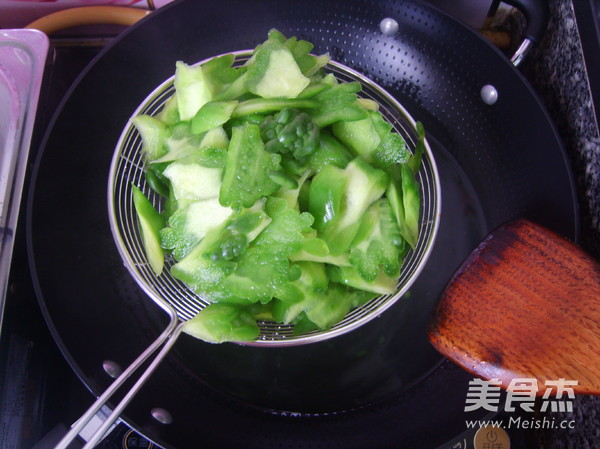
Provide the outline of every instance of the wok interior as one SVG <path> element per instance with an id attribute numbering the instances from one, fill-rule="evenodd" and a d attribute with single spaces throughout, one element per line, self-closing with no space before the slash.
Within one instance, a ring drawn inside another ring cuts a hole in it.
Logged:
<path id="1" fill-rule="evenodd" d="M 275 348 L 206 344 L 185 335 L 128 409 L 125 417 L 158 442 L 170 447 L 187 447 L 199 438 L 206 447 L 316 447 L 343 445 L 347 448 L 384 447 L 439 447 L 451 428 L 464 429 L 464 390 L 470 377 L 439 363 L 441 356 L 428 343 L 425 330 L 429 317 L 453 271 L 492 228 L 511 218 L 526 216 L 570 236 L 577 237 L 575 192 L 563 149 L 533 93 L 516 71 L 470 31 L 417 1 L 358 2 L 349 8 L 346 2 L 306 2 L 270 2 L 261 9 L 253 2 L 178 2 L 154 12 L 148 22 L 132 29 L 94 64 L 65 103 L 49 137 L 37 175 L 29 233 L 35 253 L 32 259 L 44 305 L 56 328 L 57 341 L 92 392 L 109 383 L 106 374 L 98 368 L 106 357 L 119 361 L 133 360 L 150 342 L 166 322 L 158 306 L 146 300 L 115 249 L 105 209 L 97 206 L 106 200 L 106 178 L 114 146 L 130 114 L 152 90 L 170 76 L 175 60 L 199 61 L 222 52 L 259 43 L 271 26 L 312 41 L 318 51 L 329 51 L 333 58 L 360 70 L 386 88 L 424 124 L 440 171 L 443 209 L 436 245 L 424 270 L 410 289 L 411 297 L 399 301 L 382 316 L 359 329 L 320 344 Z M 175 419 L 170 426 L 156 425 L 147 412 L 158 405 L 171 411 Z M 396 18 L 400 26 L 397 36 L 382 36 L 378 24 L 384 16 Z M 499 101 L 492 107 L 481 101 L 480 88 L 491 83 L 499 90 Z M 264 413 L 264 409 L 304 412 L 290 419 Z M 261 408 L 260 412 L 248 412 L 241 404 Z M 240 26 L 234 34 L 224 23 Z M 63 207 L 57 214 L 56 199 L 60 197 Z M 318 413 L 349 410 L 361 409 L 346 413 Z"/>
<path id="2" fill-rule="evenodd" d="M 164 309 L 177 314 L 180 321 L 190 320 L 210 303 L 195 293 L 182 282 L 172 276 L 169 270 L 175 261 L 168 255 L 162 275 L 156 276 L 147 262 L 133 202 L 131 188 L 132 184 L 138 186 L 158 210 L 162 212 L 164 199 L 151 190 L 145 181 L 144 162 L 141 136 L 132 124 L 128 123 L 122 133 L 116 148 L 111 166 L 109 185 L 109 207 L 112 232 L 120 254 L 129 272 L 147 295 Z M 417 245 L 405 256 L 398 281 L 396 292 L 392 295 L 379 296 L 354 309 L 341 321 L 328 330 L 308 332 L 300 335 L 294 335 L 294 326 L 268 321 L 258 321 L 261 332 L 257 341 L 243 344 L 285 346 L 320 341 L 348 332 L 378 316 L 403 296 L 421 271 L 427 260 L 437 234 L 441 197 L 437 169 L 428 142 L 417 178 L 421 188 L 420 230 Z M 344 82 L 358 81 L 363 86 L 359 96 L 376 101 L 384 117 L 405 140 L 410 150 L 414 151 L 418 138 L 414 120 L 394 98 L 379 86 L 359 73 L 338 63 L 330 62 L 325 69 Z M 157 115 L 174 92 L 174 75 L 160 85 L 145 99 L 131 117 L 142 114 Z M 249 58 L 250 50 L 236 53 L 236 65 L 241 65 Z"/>

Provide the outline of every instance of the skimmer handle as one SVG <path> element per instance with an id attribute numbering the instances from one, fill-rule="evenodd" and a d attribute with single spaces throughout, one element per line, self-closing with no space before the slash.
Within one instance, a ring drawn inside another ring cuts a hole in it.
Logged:
<path id="1" fill-rule="evenodd" d="M 177 315 L 173 314 L 168 326 L 154 342 L 144 350 L 104 392 L 74 424 L 69 431 L 53 449 L 67 449 L 71 443 L 96 414 L 137 370 L 162 346 L 161 350 L 131 389 L 130 389 L 97 431 L 89 439 L 84 448 L 91 448 L 102 439 L 106 431 L 118 418 L 120 414 L 149 377 L 168 352 L 180 334 L 182 325 L 178 325 Z"/>

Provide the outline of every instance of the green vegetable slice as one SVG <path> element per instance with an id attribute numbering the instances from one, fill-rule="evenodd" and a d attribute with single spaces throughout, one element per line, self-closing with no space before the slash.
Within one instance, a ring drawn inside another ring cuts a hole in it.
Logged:
<path id="1" fill-rule="evenodd" d="M 402 164 L 397 166 L 393 166 L 389 173 L 391 174 L 389 184 L 386 191 L 386 195 L 389 200 L 401 234 L 411 247 L 415 247 L 418 240 L 420 205 L 419 185 L 415 178 L 414 174 L 407 164 Z"/>
<path id="2" fill-rule="evenodd" d="M 153 271 L 157 275 L 161 275 L 164 264 L 164 252 L 160 245 L 159 231 L 164 227 L 164 219 L 158 211 L 153 206 L 140 189 L 132 184 L 132 192 L 134 205 L 137 215 L 144 248 L 148 262 Z"/>
<path id="3" fill-rule="evenodd" d="M 285 108 L 275 115 L 268 117 L 260 124 L 261 134 L 267 150 L 272 153 L 279 153 L 283 155 L 289 155 L 299 161 L 305 160 L 316 150 L 319 139 L 319 128 L 310 118 L 307 114 L 296 109 Z"/>
<path id="4" fill-rule="evenodd" d="M 389 176 L 383 171 L 372 167 L 360 158 L 356 158 L 343 170 L 332 167 L 332 170 L 323 170 L 316 176 L 311 185 L 310 197 L 311 205 L 310 210 L 315 218 L 315 228 L 321 232 L 321 236 L 327 243 L 333 255 L 340 255 L 348 250 L 359 228 L 360 220 L 369 206 L 383 195 L 388 185 Z M 318 178 L 323 178 L 324 188 Z M 330 175 L 333 180 L 327 180 Z M 320 207 L 313 207 L 316 203 Z M 318 200 L 313 200 L 314 195 Z"/>
<path id="5" fill-rule="evenodd" d="M 319 102 L 313 99 L 291 98 L 292 99 L 282 98 L 269 98 L 265 99 L 261 98 L 257 98 L 239 102 L 239 103 L 232 112 L 232 117 L 235 118 L 253 114 L 262 114 L 274 112 L 287 108 L 312 109 L 319 107 Z"/>
<path id="6" fill-rule="evenodd" d="M 284 44 L 275 40 L 266 40 L 257 50 L 254 55 L 254 61 L 249 67 L 247 72 L 246 85 L 249 91 L 263 98 L 294 98 L 303 90 L 307 87 L 310 81 L 307 77 L 303 75 L 290 49 Z"/>
<path id="7" fill-rule="evenodd" d="M 206 75 L 201 65 L 193 66 L 188 65 L 181 61 L 176 62 L 176 68 L 174 84 L 177 94 L 177 103 L 180 120 L 191 120 L 203 105 L 213 99 L 213 92 L 214 88 Z"/>
<path id="8" fill-rule="evenodd" d="M 217 198 L 211 198 L 205 200 L 193 202 L 183 208 L 179 208 L 168 220 L 168 226 L 160 230 L 160 241 L 163 248 L 171 250 L 173 255 L 176 260 L 181 260 L 203 239 L 210 230 L 221 225 L 230 217 L 233 212 L 230 208 L 221 206 Z"/>
<path id="9" fill-rule="evenodd" d="M 163 173 L 165 177 L 169 179 L 171 183 L 175 197 L 181 205 L 186 204 L 181 200 L 187 200 L 186 202 L 202 200 L 218 197 L 221 186 L 221 181 L 223 170 L 220 168 L 214 168 L 206 167 L 193 161 L 183 161 L 179 162 L 174 162 L 167 166 Z"/>
<path id="10" fill-rule="evenodd" d="M 140 115 L 131 119 L 132 123 L 138 131 L 142 139 L 142 152 L 144 155 L 146 161 L 151 161 L 160 157 L 168 151 L 165 145 L 168 135 L 167 126 L 156 118 L 148 115 Z"/>
<path id="11" fill-rule="evenodd" d="M 221 343 L 229 341 L 250 341 L 254 340 L 258 337 L 260 330 L 256 323 L 256 319 L 254 315 L 244 308 L 230 304 L 216 303 L 210 305 L 203 309 L 201 313 L 185 323 L 183 327 L 183 332 L 207 342 L 212 343 Z"/>
<path id="12" fill-rule="evenodd" d="M 358 82 L 340 83 L 336 82 L 326 89 L 311 98 L 319 103 L 319 107 L 310 110 L 310 114 L 314 122 L 321 128 L 323 128 L 339 121 L 351 121 L 365 119 L 368 115 L 366 110 L 356 103 L 357 97 L 356 93 L 361 90 L 361 86 Z"/>
<path id="13" fill-rule="evenodd" d="M 345 145 L 354 152 L 355 156 L 362 156 L 367 162 L 372 163 L 373 159 L 372 154 L 379 145 L 381 141 L 369 114 L 366 118 L 360 120 L 348 121 L 340 121 L 333 124 L 332 129 L 335 136 Z"/>
<path id="14" fill-rule="evenodd" d="M 343 266 L 329 266 L 329 275 L 331 280 L 359 290 L 375 293 L 381 295 L 393 294 L 396 290 L 398 281 L 397 277 L 390 277 L 381 270 L 373 281 L 367 281 L 363 279 L 357 269 L 353 267 Z"/>
<path id="15" fill-rule="evenodd" d="M 400 260 L 404 247 L 404 240 L 401 235 L 387 199 L 382 198 L 371 205 L 361 220 L 359 228 L 351 246 L 349 260 L 352 266 L 356 268 L 363 279 L 369 282 L 374 281 L 381 270 L 390 277 L 398 277 L 400 272 Z"/>
<path id="16" fill-rule="evenodd" d="M 231 116 L 233 111 L 239 102 L 235 101 L 209 101 L 202 106 L 191 120 L 191 131 L 195 134 L 199 134 L 204 133 L 214 128 L 219 127 L 227 122 Z"/>
<path id="17" fill-rule="evenodd" d="M 239 207 L 250 207 L 258 200 L 273 193 L 279 188 L 278 184 L 271 180 L 270 173 L 279 169 L 280 156 L 269 153 L 264 149 L 264 144 L 260 135 L 260 128 L 256 125 L 247 124 L 242 126 L 233 128 L 227 156 L 222 185 L 220 187 L 219 199 L 224 206 Z"/>
<path id="18" fill-rule="evenodd" d="M 321 130 L 317 147 L 315 151 L 310 158 L 309 166 L 315 173 L 319 173 L 324 168 L 329 165 L 344 169 L 353 158 L 352 154 L 344 145 L 331 135 L 325 131 Z"/>
<path id="19" fill-rule="evenodd" d="M 303 40 L 299 40 L 295 37 L 286 38 L 283 34 L 273 28 L 268 35 L 269 40 L 274 40 L 284 44 L 291 52 L 300 70 L 304 75 L 309 76 L 313 75 L 316 73 L 329 62 L 329 56 L 327 53 L 317 56 L 315 56 L 310 53 L 314 47 L 313 43 Z"/>

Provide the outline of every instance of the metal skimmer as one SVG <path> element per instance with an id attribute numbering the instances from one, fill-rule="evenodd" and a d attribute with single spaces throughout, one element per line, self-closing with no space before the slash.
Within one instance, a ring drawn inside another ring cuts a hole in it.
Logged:
<path id="1" fill-rule="evenodd" d="M 128 270 L 145 293 L 171 317 L 169 325 L 157 340 L 127 368 L 74 426 L 56 448 L 65 448 L 85 424 L 148 357 L 162 347 L 149 366 L 85 447 L 91 447 L 96 444 L 168 352 L 181 332 L 184 323 L 202 311 L 208 302 L 193 292 L 183 283 L 172 276 L 169 271 L 174 261 L 167 260 L 162 275 L 156 276 L 147 262 L 132 197 L 131 184 L 138 186 L 159 211 L 163 208 L 163 199 L 146 186 L 141 137 L 133 125 L 128 123 L 122 133 L 116 147 L 112 162 L 108 186 L 108 199 L 111 228 L 119 251 Z M 424 267 L 433 247 L 438 228 L 441 208 L 440 184 L 436 165 L 429 145 L 425 141 L 425 152 L 417 179 L 421 188 L 420 230 L 417 246 L 406 255 L 400 274 L 396 293 L 375 298 L 350 312 L 342 321 L 325 331 L 316 331 L 294 336 L 292 325 L 264 321 L 258 322 L 262 333 L 256 341 L 241 344 L 263 346 L 291 346 L 322 341 L 353 330 L 382 314 L 405 294 Z M 325 68 L 343 82 L 358 81 L 363 86 L 360 96 L 376 101 L 383 116 L 406 141 L 409 148 L 414 150 L 418 137 L 413 119 L 403 107 L 381 87 L 359 73 L 339 63 L 331 62 Z M 131 117 L 143 114 L 156 115 L 174 92 L 174 76 L 159 86 L 145 99 Z M 236 52 L 236 65 L 241 65 L 250 58 L 251 50 Z"/>

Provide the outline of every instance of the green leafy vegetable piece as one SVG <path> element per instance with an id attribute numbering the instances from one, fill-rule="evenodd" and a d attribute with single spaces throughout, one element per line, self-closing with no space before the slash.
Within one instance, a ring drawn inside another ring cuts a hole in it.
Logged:
<path id="1" fill-rule="evenodd" d="M 270 248 L 271 252 L 285 258 L 296 252 L 301 248 L 304 237 L 304 232 L 308 231 L 313 223 L 314 219 L 312 215 L 306 212 L 302 212 L 290 207 L 285 199 L 273 197 L 269 197 L 266 202 L 266 212 L 272 218 L 272 222 L 265 229 L 257 238 L 255 242 L 255 246 L 264 246 Z"/>
<path id="2" fill-rule="evenodd" d="M 348 121 L 339 121 L 333 124 L 332 129 L 335 136 L 347 147 L 353 151 L 356 156 L 362 156 L 367 162 L 371 163 L 373 159 L 372 154 L 379 145 L 381 140 L 374 126 L 370 114 L 365 118 L 360 120 Z"/>
<path id="3" fill-rule="evenodd" d="M 404 139 L 398 133 L 394 132 L 392 125 L 384 119 L 382 115 L 378 112 L 370 112 L 370 118 L 376 131 L 380 138 L 380 142 L 373 152 L 372 155 L 373 162 L 377 167 L 382 168 L 396 164 L 401 164 L 409 161 L 411 154 Z"/>
<path id="4" fill-rule="evenodd" d="M 348 250 L 359 228 L 360 220 L 370 205 L 382 196 L 388 185 L 389 176 L 383 171 L 373 167 L 360 158 L 356 158 L 343 170 L 330 166 L 320 172 L 313 180 L 311 184 L 309 210 L 315 218 L 315 228 L 320 232 L 320 236 L 326 241 L 333 255 L 340 255 Z M 328 177 L 334 178 L 337 182 L 327 180 Z"/>
<path id="5" fill-rule="evenodd" d="M 151 165 L 167 163 L 176 161 L 190 163 L 192 161 L 206 167 L 213 168 L 223 168 L 225 159 L 225 149 L 221 149 L 204 144 L 206 137 L 209 133 L 203 136 L 190 135 L 177 138 L 172 136 L 167 139 L 166 144 L 168 152 L 161 157 L 151 161 Z"/>
<path id="6" fill-rule="evenodd" d="M 300 250 L 289 257 L 290 260 L 295 262 L 304 261 L 308 261 L 317 262 L 342 266 L 351 266 L 348 254 L 344 253 L 336 256 L 332 255 L 327 244 L 323 239 L 313 236 L 307 236 L 303 242 Z"/>
<path id="7" fill-rule="evenodd" d="M 166 150 L 161 156 L 150 161 L 151 164 L 160 164 L 181 159 L 195 152 L 199 147 L 202 140 L 202 136 L 192 135 L 187 126 L 174 126 L 171 134 L 164 143 Z"/>
<path id="8" fill-rule="evenodd" d="M 175 161 L 188 162 L 194 162 L 209 168 L 223 168 L 225 164 L 227 147 L 229 142 L 228 136 L 222 127 L 216 127 L 200 136 L 198 135 L 184 134 L 180 136 L 172 136 L 167 139 L 166 144 L 168 152 L 161 157 L 151 162 L 150 169 L 155 169 L 155 164 L 162 164 Z"/>
<path id="9" fill-rule="evenodd" d="M 210 130 L 204 135 L 200 144 L 200 148 L 206 147 L 210 147 L 222 149 L 227 150 L 229 142 L 229 139 L 223 127 L 219 126 L 214 128 Z"/>
<path id="10" fill-rule="evenodd" d="M 325 166 L 331 165 L 343 169 L 354 157 L 350 151 L 340 142 L 328 133 L 322 130 L 320 134 L 317 148 L 310 158 L 309 166 L 315 173 L 319 173 Z"/>
<path id="11" fill-rule="evenodd" d="M 164 225 L 164 219 L 158 211 L 153 206 L 140 189 L 132 184 L 132 192 L 134 205 L 137 215 L 144 248 L 148 262 L 153 271 L 156 275 L 160 275 L 163 269 L 164 263 L 164 252 L 160 245 L 159 232 Z"/>
<path id="12" fill-rule="evenodd" d="M 166 222 L 178 209 L 178 204 L 172 189 L 169 189 L 169 192 L 165 199 L 164 205 L 163 216 Z"/>
<path id="13" fill-rule="evenodd" d="M 328 329 L 340 321 L 354 308 L 373 298 L 372 294 L 346 288 L 340 284 L 330 283 L 325 296 L 312 302 L 311 307 L 307 307 L 305 311 L 307 318 L 316 325 L 319 329 L 324 330 Z"/>
<path id="14" fill-rule="evenodd" d="M 225 222 L 231 215 L 233 211 L 230 208 L 221 206 L 217 197 L 201 201 L 195 201 L 183 208 L 179 208 L 169 219 L 168 226 L 160 230 L 160 238 L 162 247 L 171 250 L 173 255 L 176 260 L 181 260 L 203 239 L 210 230 L 219 226 Z"/>
<path id="15" fill-rule="evenodd" d="M 328 54 L 317 56 L 310 54 L 314 47 L 313 43 L 303 40 L 299 40 L 294 36 L 287 39 L 283 34 L 273 28 L 268 34 L 269 40 L 275 40 L 282 43 L 288 48 L 289 48 L 299 68 L 304 75 L 311 76 L 328 63 L 330 59 Z"/>
<path id="16" fill-rule="evenodd" d="M 347 177 L 345 171 L 332 165 L 323 167 L 321 171 L 313 178 L 310 184 L 309 197 L 309 212 L 314 216 L 314 228 L 319 231 L 323 231 L 335 221 L 340 213 L 342 205 L 342 201 L 346 190 Z"/>
<path id="17" fill-rule="evenodd" d="M 214 87 L 206 75 L 201 65 L 192 66 L 188 65 L 181 61 L 176 62 L 176 69 L 174 83 L 180 120 L 189 120 L 193 118 L 203 105 L 213 99 L 213 95 Z"/>
<path id="18" fill-rule="evenodd" d="M 275 112 L 286 108 L 313 109 L 319 107 L 319 102 L 313 99 L 291 98 L 293 99 L 281 98 L 257 98 L 238 102 L 239 103 L 232 112 L 232 117 L 235 118 L 253 114 L 263 114 Z"/>
<path id="19" fill-rule="evenodd" d="M 338 266 L 328 265 L 328 273 L 331 281 L 339 283 L 356 289 L 374 293 L 381 295 L 392 294 L 396 291 L 398 281 L 398 277 L 391 277 L 387 275 L 381 270 L 373 281 L 365 281 L 360 275 L 357 269 L 351 266 Z"/>
<path id="20" fill-rule="evenodd" d="M 213 86 L 217 86 L 218 90 L 222 90 L 227 86 L 236 81 L 242 74 L 244 70 L 243 68 L 238 68 L 232 67 L 235 60 L 235 55 L 230 53 L 210 59 L 210 60 L 203 64 L 203 71 L 206 77 L 211 83 Z"/>
<path id="21" fill-rule="evenodd" d="M 224 259 L 213 260 L 208 254 L 213 244 L 220 239 L 222 231 L 228 223 L 224 223 L 219 226 L 209 230 L 201 241 L 182 259 L 172 266 L 171 270 L 171 274 L 176 278 L 187 284 L 192 290 L 209 300 L 213 300 L 212 291 L 222 282 L 224 278 L 235 270 L 236 262 Z"/>
<path id="22" fill-rule="evenodd" d="M 247 124 L 242 126 L 233 128 L 227 156 L 223 179 L 219 195 L 220 201 L 224 206 L 239 207 L 250 207 L 259 199 L 275 192 L 280 186 L 270 178 L 270 173 L 279 169 L 280 156 L 266 152 L 260 136 L 260 128 L 256 125 Z"/>
<path id="23" fill-rule="evenodd" d="M 308 178 L 311 173 L 307 169 L 300 177 L 296 179 L 292 177 L 291 179 L 294 180 L 294 184 L 290 183 L 284 184 L 279 183 L 283 186 L 277 191 L 272 195 L 276 197 L 285 199 L 287 202 L 289 207 L 296 210 L 300 210 L 299 197 L 302 188 L 306 182 Z"/>
<path id="24" fill-rule="evenodd" d="M 158 120 L 165 124 L 169 126 L 178 123 L 180 119 L 176 94 L 175 93 L 165 101 L 162 108 L 159 113 L 155 116 Z"/>
<path id="25" fill-rule="evenodd" d="M 156 193 L 164 197 L 168 197 L 169 195 L 170 189 L 168 180 L 163 177 L 161 170 L 157 169 L 155 165 L 151 165 L 146 169 L 145 176 L 146 182 L 151 189 Z"/>
<path id="26" fill-rule="evenodd" d="M 297 97 L 299 99 L 308 99 L 313 97 L 319 93 L 331 87 L 331 84 L 320 81 L 314 81 L 309 84 Z"/>
<path id="27" fill-rule="evenodd" d="M 375 112 L 379 111 L 379 104 L 374 100 L 367 98 L 359 98 L 355 101 L 359 106 L 368 111 L 375 111 Z M 390 124 L 390 128 L 391 130 L 391 126 Z"/>
<path id="28" fill-rule="evenodd" d="M 194 337 L 210 343 L 217 343 L 255 340 L 260 335 L 260 330 L 256 322 L 254 315 L 246 308 L 230 304 L 216 303 L 207 306 L 200 313 L 190 320 L 185 323 L 183 327 L 184 332 Z"/>
<path id="29" fill-rule="evenodd" d="M 213 242 L 206 252 L 209 257 L 214 260 L 224 259 L 231 260 L 241 255 L 248 246 L 264 229 L 271 222 L 271 218 L 264 212 L 264 206 L 265 200 L 260 200 L 252 208 L 239 210 L 230 219 L 227 225 L 221 233 L 220 237 Z"/>
<path id="30" fill-rule="evenodd" d="M 279 185 L 287 189 L 296 189 L 300 186 L 297 181 L 294 177 L 290 176 L 283 172 L 273 171 L 269 175 L 272 180 Z"/>
<path id="31" fill-rule="evenodd" d="M 393 164 L 406 163 L 409 159 L 411 155 L 403 138 L 398 134 L 394 132 L 391 124 L 385 120 L 378 111 L 369 111 L 367 118 L 361 120 L 351 121 L 342 121 L 334 123 L 332 127 L 335 136 L 356 154 L 362 157 L 368 162 L 379 168 L 384 168 Z"/>
<path id="32" fill-rule="evenodd" d="M 304 312 L 301 312 L 298 316 L 294 322 L 293 335 L 302 335 L 314 331 L 318 330 L 318 328 L 315 324 L 310 321 Z"/>
<path id="33" fill-rule="evenodd" d="M 237 100 L 245 96 L 249 93 L 247 86 L 246 87 L 247 73 L 244 67 L 241 67 L 237 69 L 240 74 L 240 76 L 220 92 L 214 96 L 214 100 L 223 101 Z"/>
<path id="34" fill-rule="evenodd" d="M 269 39 L 259 46 L 253 54 L 253 60 L 246 73 L 246 86 L 250 92 L 264 98 L 295 98 L 311 81 L 303 75 L 290 49 L 284 44 L 273 39 Z"/>
<path id="35" fill-rule="evenodd" d="M 259 125 L 266 117 L 266 115 L 261 113 L 254 113 L 250 114 L 232 117 L 226 125 L 229 131 L 237 126 L 241 126 L 246 124 L 250 124 Z M 263 100 L 266 101 L 271 101 L 269 100 Z M 235 109 L 234 112 L 235 115 Z"/>
<path id="36" fill-rule="evenodd" d="M 219 127 L 227 122 L 238 103 L 237 101 L 209 101 L 202 106 L 191 120 L 191 131 L 196 134 L 204 133 L 212 129 Z"/>
<path id="37" fill-rule="evenodd" d="M 281 256 L 268 247 L 252 245 L 244 251 L 237 261 L 237 269 L 225 278 L 215 290 L 220 301 L 245 304 L 250 304 L 259 302 L 265 303 L 271 300 L 278 289 L 289 281 L 290 264 L 287 258 Z"/>
<path id="38" fill-rule="evenodd" d="M 170 180 L 175 197 L 181 206 L 186 200 L 188 202 L 218 197 L 221 186 L 221 180 L 223 171 L 220 167 L 214 168 L 203 166 L 192 159 L 174 162 L 167 166 L 163 173 L 165 177 Z"/>
<path id="39" fill-rule="evenodd" d="M 415 178 L 415 175 L 407 164 L 389 167 L 390 181 L 386 193 L 401 234 L 410 246 L 414 248 L 418 239 L 419 225 L 420 203 L 419 185 Z"/>
<path id="40" fill-rule="evenodd" d="M 324 295 L 327 290 L 329 282 L 324 264 L 313 262 L 300 262 L 296 265 L 300 268 L 301 273 L 300 277 L 287 285 L 288 289 L 281 289 L 277 297 L 279 301 L 274 304 L 273 311 L 273 315 L 276 320 L 285 324 L 290 324 L 297 318 L 299 314 L 306 311 L 306 309 L 311 307 L 313 302 L 323 299 Z"/>
<path id="41" fill-rule="evenodd" d="M 190 159 L 207 168 L 212 168 L 223 169 L 225 166 L 227 154 L 227 150 L 226 149 L 210 146 L 201 146 L 196 153 L 191 155 Z"/>
<path id="42" fill-rule="evenodd" d="M 370 282 L 376 279 L 381 269 L 390 277 L 397 277 L 400 272 L 400 257 L 404 248 L 404 240 L 401 235 L 387 199 L 383 198 L 372 204 L 363 216 L 357 233 L 352 243 L 349 259 L 350 263 L 357 269 L 360 276 L 365 280 Z"/>
<path id="43" fill-rule="evenodd" d="M 402 164 L 407 162 L 411 155 L 404 139 L 398 133 L 388 133 L 387 135 L 383 136 L 379 145 L 375 150 L 373 155 L 374 165 L 378 167 L 382 168 L 396 164 Z"/>
<path id="44" fill-rule="evenodd" d="M 261 135 L 265 144 L 265 149 L 272 153 L 279 153 L 283 155 L 291 155 L 296 159 L 300 161 L 304 160 L 316 150 L 319 137 L 319 128 L 311 120 L 307 114 L 296 109 L 287 108 L 282 110 L 277 114 L 266 118 L 260 125 Z"/>
<path id="45" fill-rule="evenodd" d="M 351 121 L 365 119 L 368 115 L 366 110 L 356 103 L 357 97 L 356 93 L 361 90 L 361 86 L 358 82 L 334 83 L 330 87 L 310 98 L 319 102 L 319 106 L 315 109 L 309 112 L 314 122 L 321 128 L 325 127 L 339 121 Z"/>
<path id="46" fill-rule="evenodd" d="M 147 115 L 140 115 L 131 119 L 131 122 L 135 127 L 139 133 L 142 139 L 142 152 L 146 161 L 151 161 L 160 157 L 167 152 L 167 148 L 165 147 L 165 143 L 169 135 L 168 129 L 166 125 L 154 117 Z"/>
<path id="47" fill-rule="evenodd" d="M 171 133 L 170 138 L 176 140 L 180 140 L 188 137 L 192 137 L 193 135 L 191 132 L 190 121 L 178 121 L 170 126 Z M 201 137 L 195 136 L 199 138 Z"/>
<path id="48" fill-rule="evenodd" d="M 265 204 L 265 209 L 271 221 L 237 260 L 237 267 L 234 273 L 224 279 L 218 288 L 220 300 L 246 303 L 261 302 L 267 302 L 294 278 L 294 271 L 288 259 L 289 255 L 298 251 L 304 238 L 303 232 L 309 228 L 313 220 L 309 213 L 302 213 L 290 208 L 285 200 L 280 198 L 270 197 Z"/>
<path id="49" fill-rule="evenodd" d="M 422 158 L 425 148 L 425 131 L 422 123 L 417 121 L 416 125 L 416 129 L 418 134 L 418 141 L 413 155 L 407 163 L 412 172 L 416 175 L 420 168 Z"/>
<path id="50" fill-rule="evenodd" d="M 272 296 L 272 286 L 287 280 L 288 264 L 284 258 L 274 259 L 272 252 L 247 246 L 270 224 L 271 218 L 264 213 L 264 201 L 260 201 L 252 208 L 239 211 L 230 217 L 228 221 L 216 230 L 208 233 L 206 238 L 199 244 L 200 250 L 194 249 L 195 255 L 183 272 L 179 271 L 181 263 L 176 265 L 178 272 L 182 277 L 189 276 L 196 291 L 211 301 L 235 304 L 250 304 L 261 301 L 268 301 Z"/>
<path id="51" fill-rule="evenodd" d="M 313 328 L 323 330 L 329 329 L 344 318 L 351 309 L 374 297 L 372 293 L 350 289 L 342 285 L 329 282 L 324 265 L 312 262 L 302 262 L 303 276 L 294 283 L 302 293 L 302 300 L 294 302 L 289 302 L 278 300 L 274 301 L 272 310 L 273 318 L 286 324 L 297 323 L 305 330 Z M 315 326 L 310 326 L 307 320 Z"/>
<path id="52" fill-rule="evenodd" d="M 392 127 L 380 114 L 371 111 L 370 116 L 374 129 L 381 139 L 379 145 L 369 154 L 375 166 L 386 168 L 390 176 L 390 182 L 386 190 L 386 194 L 392 209 L 401 234 L 411 247 L 415 248 L 418 238 L 420 205 L 419 186 L 415 176 L 418 171 L 424 149 L 424 132 L 422 124 L 418 121 L 417 128 L 419 138 L 414 155 L 411 155 L 403 138 L 392 131 Z"/>

